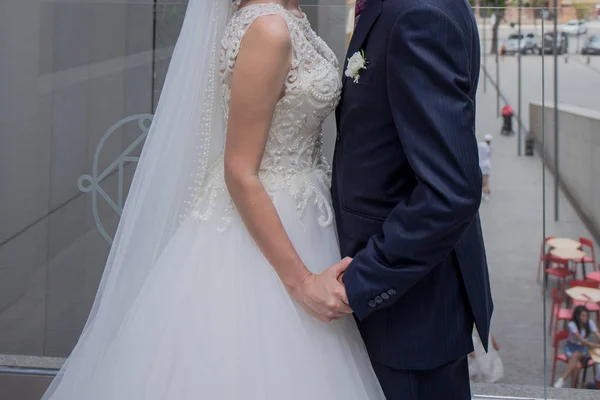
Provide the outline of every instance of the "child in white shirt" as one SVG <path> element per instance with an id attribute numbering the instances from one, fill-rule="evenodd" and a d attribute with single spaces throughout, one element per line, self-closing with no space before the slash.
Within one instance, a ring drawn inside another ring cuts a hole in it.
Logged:
<path id="1" fill-rule="evenodd" d="M 478 143 L 479 157 L 479 162 L 482 174 L 483 180 L 483 200 L 488 201 L 490 198 L 490 193 L 489 180 L 491 172 L 491 147 L 492 135 L 488 134 L 484 136 L 484 140 Z"/>

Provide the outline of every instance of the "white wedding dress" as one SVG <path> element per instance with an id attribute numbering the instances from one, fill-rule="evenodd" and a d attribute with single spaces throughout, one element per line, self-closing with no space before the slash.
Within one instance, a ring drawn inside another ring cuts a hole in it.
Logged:
<path id="1" fill-rule="evenodd" d="M 179 227 L 152 268 L 140 292 L 114 338 L 100 355 L 91 350 L 86 356 L 86 344 L 82 344 L 75 359 L 70 360 L 50 399 L 55 400 L 373 400 L 384 398 L 353 318 L 349 316 L 330 323 L 320 322 L 307 314 L 289 296 L 273 269 L 255 244 L 235 208 L 224 183 L 222 158 L 210 169 L 209 178 L 199 190 L 201 194 L 192 211 Z M 311 271 L 318 273 L 340 259 L 329 190 L 330 169 L 321 152 L 323 120 L 335 109 L 340 96 L 341 84 L 335 55 L 311 28 L 306 18 L 299 18 L 276 4 L 254 4 L 233 13 L 222 42 L 221 61 L 222 100 L 227 115 L 230 92 L 230 79 L 242 38 L 250 24 L 262 15 L 279 14 L 287 21 L 293 45 L 292 67 L 287 78 L 284 97 L 277 104 L 261 166 L 260 176 L 298 253 Z"/>

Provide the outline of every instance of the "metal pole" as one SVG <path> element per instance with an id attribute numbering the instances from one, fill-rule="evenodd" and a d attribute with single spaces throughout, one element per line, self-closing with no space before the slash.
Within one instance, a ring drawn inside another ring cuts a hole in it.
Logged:
<path id="1" fill-rule="evenodd" d="M 541 121 L 541 137 L 542 159 L 543 166 L 542 171 L 542 229 L 543 231 L 542 240 L 545 241 L 546 235 L 546 164 L 545 133 L 545 64 L 544 33 L 545 23 L 544 21 L 545 9 L 542 9 L 541 27 L 542 47 L 541 51 L 542 59 L 542 98 Z M 544 349 L 547 349 L 547 336 L 545 333 L 545 328 L 547 324 L 547 305 L 545 300 L 547 283 L 548 276 L 545 269 L 546 261 L 545 259 L 543 260 L 544 270 L 542 286 L 544 291 L 543 312 L 543 327 L 544 333 L 543 335 Z M 547 398 L 548 374 L 547 367 L 547 351 L 544 351 L 544 398 Z"/>
<path id="2" fill-rule="evenodd" d="M 522 61 L 522 52 L 521 48 L 522 38 L 522 0 L 519 0 L 518 5 L 518 70 L 518 111 L 519 121 L 517 121 L 518 125 L 518 134 L 517 138 L 518 144 L 518 155 L 521 156 L 522 150 L 521 151 L 522 145 L 522 129 L 520 121 L 522 116 Z"/>
<path id="3" fill-rule="evenodd" d="M 156 69 L 156 53 L 157 19 L 157 0 L 153 0 L 152 17 L 153 18 L 152 25 L 152 53 L 151 76 L 151 98 L 150 113 L 153 114 L 155 110 L 156 103 L 155 94 L 155 87 L 156 75 L 155 77 Z"/>
<path id="4" fill-rule="evenodd" d="M 497 31 L 495 37 L 496 41 L 495 46 L 496 52 L 495 50 L 496 79 L 496 100 L 497 118 L 501 117 L 500 116 L 500 86 L 499 63 L 499 42 L 498 33 Z M 495 24 L 499 24 L 498 18 L 500 18 L 500 14 L 498 11 L 498 0 L 495 0 L 495 13 L 497 13 L 496 17 Z"/>
<path id="5" fill-rule="evenodd" d="M 484 66 L 484 70 L 487 75 L 487 52 L 486 31 L 486 23 L 487 9 L 484 10 L 483 19 L 483 55 L 484 59 L 483 62 Z M 485 94 L 487 90 L 487 78 L 485 78 L 483 83 L 483 90 Z"/>
<path id="6" fill-rule="evenodd" d="M 558 4 L 558 0 L 555 0 L 554 5 L 554 37 L 553 44 L 554 66 L 554 166 L 555 170 L 554 191 L 554 217 L 555 221 L 559 221 L 559 186 L 560 182 L 559 171 L 559 132 L 558 93 L 558 44 L 562 42 L 562 38 L 558 31 L 558 13 L 559 9 Z"/>

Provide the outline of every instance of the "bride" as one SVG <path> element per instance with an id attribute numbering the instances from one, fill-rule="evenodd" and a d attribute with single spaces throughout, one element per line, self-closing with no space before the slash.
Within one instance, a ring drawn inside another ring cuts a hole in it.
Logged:
<path id="1" fill-rule="evenodd" d="M 336 58 L 324 42 L 314 33 L 295 0 L 276 0 L 275 4 L 252 0 L 232 5 L 228 0 L 190 0 L 184 25 L 175 50 L 160 103 L 143 152 L 91 314 L 78 343 L 43 399 L 59 400 L 175 400 L 198 399 L 371 400 L 384 398 L 338 280 L 349 260 L 340 261 L 329 191 L 329 167 L 321 152 L 323 120 L 335 109 L 342 90 Z"/>

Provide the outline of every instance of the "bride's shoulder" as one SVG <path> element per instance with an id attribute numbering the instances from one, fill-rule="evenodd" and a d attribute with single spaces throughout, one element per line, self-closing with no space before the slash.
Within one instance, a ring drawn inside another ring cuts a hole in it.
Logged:
<path id="1" fill-rule="evenodd" d="M 252 3 L 236 8 L 231 20 L 229 30 L 229 36 L 233 36 L 239 40 L 256 40 L 261 41 L 266 45 L 283 45 L 287 46 L 291 41 L 291 25 L 287 14 L 284 9 L 276 4 L 270 3 Z"/>
<path id="2" fill-rule="evenodd" d="M 280 15 L 274 14 L 265 14 L 257 17 L 247 26 L 243 35 L 243 46 L 247 45 L 252 47 L 258 51 L 262 49 L 280 49 L 285 52 L 289 51 L 291 44 L 291 39 L 287 22 Z"/>
<path id="3" fill-rule="evenodd" d="M 234 13 L 221 43 L 222 48 L 221 53 L 222 73 L 230 73 L 240 54 L 244 49 L 248 50 L 254 57 L 271 58 L 275 60 L 281 55 L 287 56 L 293 46 L 290 26 L 285 14 L 272 4 L 264 3 L 252 3 L 239 8 Z"/>
<path id="4" fill-rule="evenodd" d="M 263 38 L 269 41 L 274 41 L 278 42 L 285 41 L 289 41 L 290 38 L 288 24 L 282 16 L 275 14 L 268 14 L 257 17 L 255 21 L 248 29 L 248 33 L 256 36 L 259 38 Z"/>
<path id="5" fill-rule="evenodd" d="M 276 3 L 238 3 L 234 7 L 234 12 L 233 19 L 252 20 L 265 16 L 272 15 L 276 15 L 287 21 L 288 19 L 288 12 L 280 5 Z"/>

